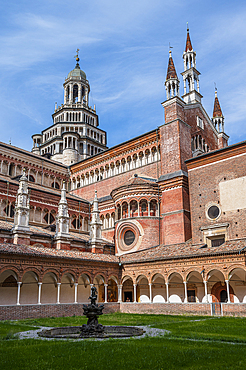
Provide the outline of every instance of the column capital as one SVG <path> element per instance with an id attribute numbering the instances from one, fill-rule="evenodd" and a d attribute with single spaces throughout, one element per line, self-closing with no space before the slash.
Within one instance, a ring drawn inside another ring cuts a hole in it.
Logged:
<path id="1" fill-rule="evenodd" d="M 78 286 L 78 283 L 76 282 L 75 281 L 74 286 Z"/>
<path id="2" fill-rule="evenodd" d="M 109 286 L 107 285 L 109 284 L 104 284 L 105 287 Z"/>
<path id="3" fill-rule="evenodd" d="M 39 287 L 41 284 L 42 286 L 42 282 L 38 282 Z"/>

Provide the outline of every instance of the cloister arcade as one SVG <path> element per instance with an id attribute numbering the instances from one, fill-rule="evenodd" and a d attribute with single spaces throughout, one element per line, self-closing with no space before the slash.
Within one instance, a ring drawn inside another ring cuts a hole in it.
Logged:
<path id="1" fill-rule="evenodd" d="M 132 170 L 157 161 L 160 159 L 156 146 L 153 147 L 144 151 L 140 151 L 139 153 L 135 153 L 126 157 L 122 158 L 100 166 L 97 168 L 86 171 L 77 176 L 72 178 L 71 186 L 71 190 L 91 184 L 110 177 Z"/>
<path id="2" fill-rule="evenodd" d="M 41 277 L 37 271 L 33 270 L 25 272 L 22 278 L 19 278 L 18 273 L 13 269 L 4 270 L 0 275 L 0 305 L 42 304 L 79 303 L 88 303 L 88 298 L 90 294 L 91 285 L 96 285 L 98 292 L 98 298 L 99 302 L 118 302 L 118 282 L 117 277 L 111 276 L 107 279 L 101 274 L 97 274 L 94 278 L 89 274 L 85 272 L 80 274 L 76 280 L 73 272 L 65 272 L 59 280 L 57 273 L 53 271 L 48 271 Z"/>
<path id="3" fill-rule="evenodd" d="M 66 271 L 59 279 L 56 271 L 47 271 L 42 276 L 34 269 L 25 272 L 21 279 L 15 268 L 5 270 L 0 273 L 0 305 L 31 304 L 87 303 L 90 292 L 91 285 L 96 285 L 98 292 L 98 302 L 105 302 L 165 303 L 210 303 L 215 302 L 242 303 L 246 303 L 246 270 L 241 267 L 230 268 L 228 276 L 218 269 L 214 269 L 204 276 L 198 271 L 190 271 L 183 275 L 173 270 L 166 276 L 158 272 L 148 278 L 143 274 L 139 274 L 137 278 L 133 278 L 129 275 L 125 275 L 119 282 L 116 276 L 110 276 L 107 280 L 101 272 L 92 277 L 88 272 L 82 272 L 76 280 L 74 272 Z"/>
<path id="4" fill-rule="evenodd" d="M 179 272 L 174 271 L 165 276 L 160 273 L 154 274 L 151 278 L 147 278 L 144 274 L 140 274 L 136 279 L 128 275 L 124 276 L 122 280 L 122 301 L 129 300 L 133 302 L 146 303 L 204 303 L 222 302 L 235 303 L 246 303 L 246 270 L 241 267 L 237 267 L 231 269 L 227 277 L 222 271 L 217 269 L 211 270 L 205 277 L 199 271 L 191 271 L 182 276 Z"/>

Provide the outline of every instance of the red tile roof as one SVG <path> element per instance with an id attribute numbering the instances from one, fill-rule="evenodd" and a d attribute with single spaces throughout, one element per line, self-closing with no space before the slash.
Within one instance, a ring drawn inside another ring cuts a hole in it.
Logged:
<path id="1" fill-rule="evenodd" d="M 169 245 L 161 245 L 137 252 L 127 254 L 121 257 L 121 263 L 131 263 L 151 261 L 162 260 L 169 260 L 186 258 L 199 257 L 214 255 L 227 254 L 236 253 L 246 246 L 246 239 L 238 239 L 225 242 L 225 243 L 218 247 L 208 247 L 202 244 L 198 245 L 192 245 L 191 240 L 185 243 Z"/>
<path id="2" fill-rule="evenodd" d="M 77 260 L 105 262 L 117 263 L 119 262 L 119 258 L 115 256 L 106 254 L 99 254 L 88 252 L 83 252 L 72 250 L 73 251 L 63 250 L 58 250 L 49 248 L 33 246 L 29 246 L 19 245 L 7 243 L 2 243 L 0 246 L 0 254 L 8 254 L 21 256 L 40 257 L 48 258 L 67 259 L 72 259 Z"/>

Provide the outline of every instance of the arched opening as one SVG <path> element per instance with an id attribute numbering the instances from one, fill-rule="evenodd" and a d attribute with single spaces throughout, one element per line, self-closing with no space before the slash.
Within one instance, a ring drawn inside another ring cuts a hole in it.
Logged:
<path id="1" fill-rule="evenodd" d="M 132 277 L 126 276 L 123 278 L 122 285 L 122 301 L 125 302 L 133 302 L 134 298 L 134 295 L 133 282 L 131 278 Z"/>
<path id="2" fill-rule="evenodd" d="M 201 273 L 196 271 L 191 271 L 188 275 L 186 280 L 187 282 L 187 292 L 188 302 L 206 302 L 205 291 L 205 289 Z"/>
<path id="3" fill-rule="evenodd" d="M 156 216 L 157 214 L 157 201 L 155 200 L 151 200 L 150 205 L 150 216 Z"/>
<path id="4" fill-rule="evenodd" d="M 51 186 L 51 187 L 56 189 L 60 189 L 60 186 L 58 182 L 53 182 Z"/>
<path id="5" fill-rule="evenodd" d="M 136 200 L 132 200 L 130 203 L 130 217 L 137 217 L 138 215 L 138 204 Z"/>
<path id="6" fill-rule="evenodd" d="M 79 102 L 78 101 L 78 86 L 79 85 L 75 84 L 73 86 L 73 103 Z"/>
<path id="7" fill-rule="evenodd" d="M 175 272 L 171 274 L 168 279 L 169 285 L 169 302 L 172 303 L 179 303 L 184 302 L 185 295 L 184 290 L 184 285 L 183 280 L 180 274 Z"/>
<path id="8" fill-rule="evenodd" d="M 140 275 L 137 279 L 137 301 L 142 303 L 146 303 L 150 302 L 150 295 L 148 279 L 144 275 Z"/>
<path id="9" fill-rule="evenodd" d="M 105 285 L 105 280 L 103 276 L 98 274 L 95 278 L 94 277 L 93 283 L 96 287 L 98 292 L 98 302 L 104 302 L 105 298 L 105 290 L 104 283 Z"/>
<path id="10" fill-rule="evenodd" d="M 75 300 L 74 283 L 75 282 L 74 277 L 71 273 L 65 273 L 62 277 L 61 281 L 60 298 L 60 302 L 63 303 L 74 303 Z"/>
<path id="11" fill-rule="evenodd" d="M 153 303 L 161 303 L 165 302 L 167 298 L 166 295 L 166 290 L 164 277 L 161 274 L 157 273 L 152 278 L 152 291 Z"/>
<path id="12" fill-rule="evenodd" d="M 128 205 L 125 201 L 122 205 L 122 218 L 127 218 L 128 216 Z"/>
<path id="13" fill-rule="evenodd" d="M 57 278 L 55 274 L 51 272 L 49 272 L 44 275 L 42 282 L 41 299 L 41 303 L 56 303 L 57 299 Z"/>
<path id="14" fill-rule="evenodd" d="M 78 302 L 80 303 L 85 302 L 83 303 L 88 303 L 88 299 L 90 295 L 91 289 L 91 285 L 90 287 L 91 281 L 90 276 L 85 273 L 84 273 L 79 277 L 78 282 Z"/>
<path id="15" fill-rule="evenodd" d="M 20 298 L 20 304 L 37 304 L 38 300 L 38 278 L 36 274 L 32 271 L 27 271 L 24 275 L 22 279 L 21 291 Z"/>
<path id="16" fill-rule="evenodd" d="M 246 271 L 242 268 L 235 268 L 230 272 L 229 277 L 230 286 L 232 287 L 232 288 L 234 292 L 234 302 L 237 303 L 246 303 L 246 292 L 245 288 L 246 284 Z"/>
<path id="17" fill-rule="evenodd" d="M 11 270 L 6 270 L 0 274 L 0 305 L 7 305 L 16 304 L 17 302 L 17 276 L 15 272 Z"/>
<path id="18" fill-rule="evenodd" d="M 147 200 L 143 199 L 140 202 L 140 216 L 148 216 L 148 205 Z"/>
<path id="19" fill-rule="evenodd" d="M 117 302 L 118 300 L 118 290 L 117 279 L 115 277 L 111 277 L 108 281 L 107 294 L 107 301 L 110 302 Z"/>

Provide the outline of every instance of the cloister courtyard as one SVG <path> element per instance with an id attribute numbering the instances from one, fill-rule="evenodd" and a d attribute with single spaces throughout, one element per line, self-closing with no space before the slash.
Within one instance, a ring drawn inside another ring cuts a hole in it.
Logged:
<path id="1" fill-rule="evenodd" d="M 98 340 L 93 339 L 79 340 L 69 340 L 21 339 L 20 332 L 30 332 L 41 327 L 78 326 L 87 322 L 85 317 L 73 317 L 30 319 L 14 321 L 0 321 L 0 347 L 1 369 L 5 370 L 14 369 L 39 369 L 105 369 L 214 369 L 245 369 L 246 365 L 245 351 L 246 347 L 246 334 L 245 330 L 246 318 L 205 317 L 162 315 L 139 315 L 115 313 L 101 316 L 99 321 L 104 325 L 126 325 L 143 326 L 147 328 L 165 329 L 165 333 L 154 336 L 149 335 L 142 338 Z"/>

